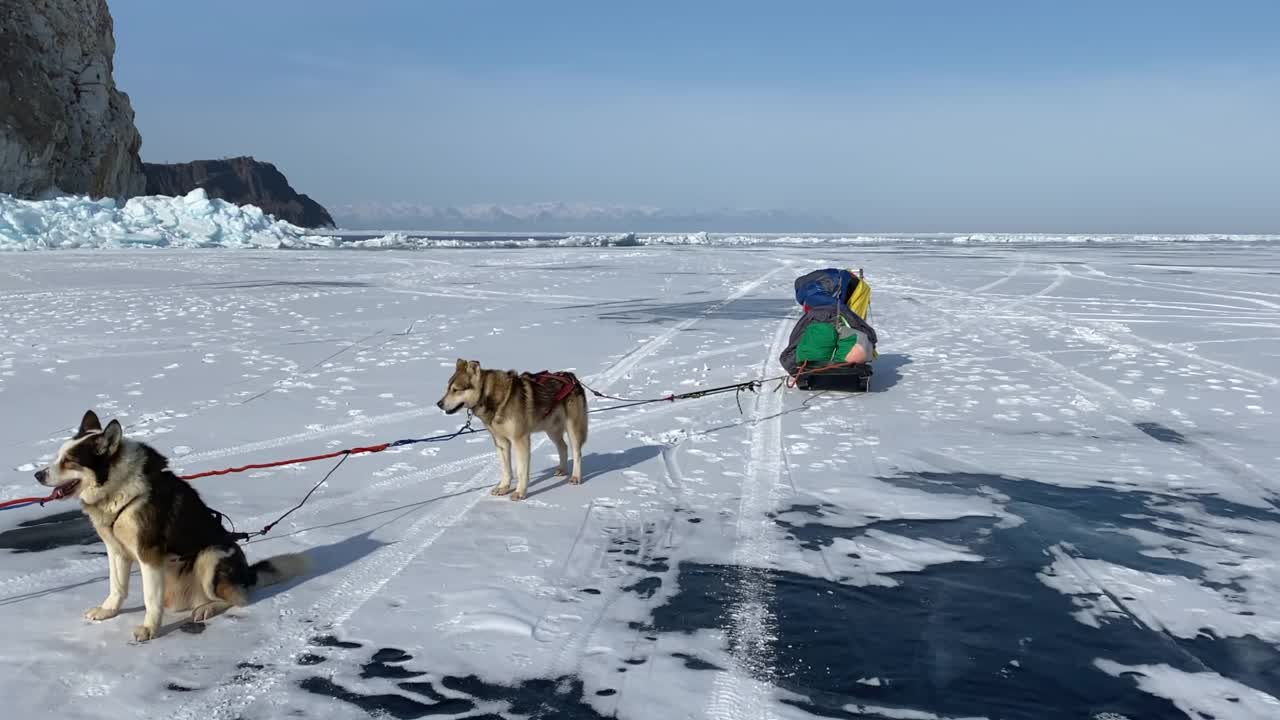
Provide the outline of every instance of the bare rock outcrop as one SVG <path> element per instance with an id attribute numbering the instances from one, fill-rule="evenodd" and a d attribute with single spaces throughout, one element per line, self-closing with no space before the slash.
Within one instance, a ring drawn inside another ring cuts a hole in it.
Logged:
<path id="1" fill-rule="evenodd" d="M 143 193 L 146 182 L 139 154 L 141 142 L 128 96 L 116 88 L 112 74 L 115 45 L 112 19 L 105 0 L 0 0 L 0 192 L 31 199 L 55 191 L 99 197 L 123 198 Z"/>
<path id="2" fill-rule="evenodd" d="M 209 197 L 222 199 L 240 205 L 254 205 L 280 219 L 305 228 L 326 228 L 334 226 L 334 221 L 326 209 L 310 197 L 295 190 L 283 174 L 273 164 L 242 155 L 242 157 L 166 164 L 144 163 L 147 195 L 182 196 L 197 188 L 203 188 Z"/>

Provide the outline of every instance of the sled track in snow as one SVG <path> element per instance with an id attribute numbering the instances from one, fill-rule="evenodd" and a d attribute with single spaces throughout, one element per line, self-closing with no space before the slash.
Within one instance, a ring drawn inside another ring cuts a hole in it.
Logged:
<path id="1" fill-rule="evenodd" d="M 602 596 L 595 598 L 589 617 L 578 620 L 574 629 L 561 632 L 555 629 L 544 627 L 545 613 L 535 624 L 533 633 L 545 632 L 561 646 L 553 656 L 546 674 L 552 677 L 579 674 L 581 667 L 581 651 L 590 645 L 606 614 L 627 592 L 624 588 L 630 579 L 641 574 L 636 567 L 647 563 L 657 551 L 656 544 L 670 541 L 675 518 L 676 502 L 663 515 L 641 523 L 652 523 L 654 533 L 644 533 L 654 539 L 642 542 L 638 554 L 614 576 L 611 589 Z M 660 454 L 665 473 L 665 486 L 677 498 L 683 494 L 683 474 L 673 453 L 677 446 L 665 446 Z M 687 358 L 691 363 L 712 355 L 738 352 L 742 350 L 764 346 L 768 349 L 769 355 L 762 364 L 762 373 L 767 374 L 771 359 L 780 355 L 783 346 L 757 341 L 692 355 Z M 579 534 L 570 548 L 565 561 L 566 567 L 579 548 L 583 531 L 594 524 L 608 521 L 599 519 L 609 513 L 609 509 L 597 507 L 594 503 L 587 508 Z M 737 292 L 748 292 L 768 277 L 764 275 Z M 731 300 L 725 300 L 706 310 L 708 315 L 726 306 Z M 687 321 L 672 329 L 677 332 L 690 325 Z M 556 582 L 563 583 L 565 579 L 563 572 Z M 661 337 L 656 339 L 664 343 L 671 337 Z M 674 332 L 663 335 L 675 336 Z M 554 625 L 553 620 L 545 625 Z"/>
<path id="2" fill-rule="evenodd" d="M 536 640 L 540 632 L 559 645 L 541 676 L 554 677 L 582 674 L 583 651 L 592 646 L 594 638 L 609 611 L 620 600 L 635 589 L 630 583 L 644 574 L 642 570 L 659 553 L 669 555 L 675 535 L 674 528 L 678 511 L 685 506 L 685 479 L 675 454 L 686 438 L 675 443 L 662 446 L 660 457 L 663 467 L 663 485 L 671 495 L 671 500 L 660 513 L 640 511 L 641 517 L 637 520 L 611 506 L 600 506 L 593 500 L 586 509 L 579 529 L 565 556 L 564 565 L 553 584 L 567 591 L 584 578 L 569 576 L 573 561 L 580 549 L 594 559 L 589 565 L 598 566 L 608 558 L 606 546 L 582 542 L 588 528 L 598 531 L 614 522 L 625 528 L 636 522 L 641 530 L 635 534 L 640 539 L 636 554 L 616 563 L 611 569 L 609 588 L 602 594 L 575 607 L 573 628 L 561 631 L 557 624 L 569 616 L 549 616 L 545 609 L 534 624 L 533 633 Z M 735 348 L 760 346 L 765 344 L 757 342 Z M 599 536 L 609 537 L 607 532 L 597 532 Z M 588 612 L 581 610 L 589 605 Z"/>
<path id="3" fill-rule="evenodd" d="M 679 334 L 697 323 L 719 311 L 753 291 L 774 275 L 790 264 L 780 266 L 740 286 L 723 300 L 705 309 L 697 315 L 677 323 L 643 345 L 615 362 L 612 367 L 600 374 L 596 382 L 612 383 L 622 378 L 638 366 L 644 359 L 669 342 Z"/>
<path id="4" fill-rule="evenodd" d="M 230 682 L 231 676 L 238 674 L 234 669 L 211 689 L 171 712 L 161 713 L 168 720 L 208 720 L 212 718 L 240 718 L 243 712 L 284 679 L 288 661 L 304 650 L 309 638 L 324 627 L 331 628 L 342 624 L 398 574 L 489 494 L 486 489 L 455 496 L 442 503 L 407 529 L 398 540 L 347 571 L 337 585 L 303 613 L 282 610 L 274 631 L 249 654 L 246 661 L 265 666 L 246 683 Z M 724 300 L 706 309 L 698 315 L 677 324 L 617 361 L 612 366 L 590 378 L 591 383 L 604 390 L 621 379 L 644 359 L 663 347 L 680 332 L 756 289 L 785 266 L 779 266 L 742 285 Z M 491 484 L 497 469 L 485 468 L 474 475 L 467 484 Z M 533 443 L 536 449 L 548 440 L 544 437 Z"/>
<path id="5" fill-rule="evenodd" d="M 1035 299 L 1053 292 L 1072 276 L 1062 265 L 1055 265 L 1055 278 L 1043 288 L 1033 293 L 1018 297 L 994 307 L 981 315 L 961 316 L 953 312 L 945 313 L 955 319 L 949 323 L 944 323 L 931 330 L 925 330 L 892 343 L 894 350 L 909 350 L 919 346 L 920 341 L 981 322 L 988 316 L 1000 313 L 1017 308 Z M 949 291 L 953 297 L 969 302 L 973 299 L 971 295 L 980 294 L 982 287 L 967 295 L 953 291 Z M 920 299 L 922 303 L 938 309 L 936 305 Z M 1008 277 L 1012 277 L 1023 266 L 1018 266 Z"/>
<path id="6" fill-rule="evenodd" d="M 1280 386 L 1280 379 L 1275 376 L 1234 365 L 1218 359 L 1207 361 L 1199 356 L 1168 343 L 1163 343 L 1147 339 L 1130 331 L 1129 335 L 1136 342 L 1159 352 L 1167 352 L 1193 362 L 1210 362 L 1214 365 L 1252 378 L 1270 387 Z M 1088 276 L 1079 276 L 1072 273 L 1072 279 L 1093 280 L 1098 279 Z M 1046 313 L 1039 313 L 1042 317 Z M 1269 303 L 1273 307 L 1279 307 Z"/>
<path id="7" fill-rule="evenodd" d="M 776 508 L 783 493 L 782 411 L 784 394 L 780 392 L 765 391 L 757 395 L 753 410 L 749 457 L 738 512 L 733 560 L 737 575 L 733 583 L 733 605 L 729 613 L 728 635 L 734 667 L 717 673 L 706 715 L 715 720 L 767 720 L 769 713 L 767 702 L 772 694 L 773 656 L 770 644 L 775 634 L 773 600 L 764 569 L 774 556 L 777 531 L 767 514 Z M 767 357 L 760 369 L 767 375 L 785 346 L 790 321 L 782 321 L 777 328 Z"/>
<path id="8" fill-rule="evenodd" d="M 970 291 L 973 294 L 982 294 L 987 292 L 1006 283 L 1015 277 L 1026 265 L 1025 256 L 1019 256 L 1019 260 L 1016 266 L 995 280 L 987 283 Z"/>
<path id="9" fill-rule="evenodd" d="M 677 501 L 663 514 L 641 522 L 652 526 L 651 541 L 642 542 L 637 555 L 611 579 L 611 589 L 603 595 L 594 598 L 588 617 L 575 622 L 576 629 L 558 633 L 549 629 L 550 640 L 560 645 L 543 676 L 557 677 L 581 673 L 582 650 L 594 646 L 593 639 L 609 610 L 629 591 L 623 587 L 633 578 L 642 574 L 630 568 L 646 564 L 655 553 L 669 554 L 670 548 L 661 544 L 670 544 L 676 517 L 675 509 L 684 505 L 679 500 L 684 494 L 684 477 L 676 456 L 677 445 L 665 446 L 661 454 L 664 470 L 664 483 Z M 761 425 L 775 423 L 774 430 L 777 473 L 770 470 L 777 479 L 772 490 L 780 491 L 784 484 L 781 479 L 785 463 L 781 442 L 781 393 L 766 389 L 760 392 L 773 396 L 770 400 L 756 406 L 748 418 L 740 426 L 752 426 L 752 443 L 764 440 Z M 760 366 L 762 373 L 769 374 L 776 357 L 780 355 L 786 341 L 789 322 L 782 322 L 773 341 L 748 343 L 734 348 L 765 347 L 768 353 Z M 739 698 L 731 703 L 724 703 L 715 711 L 736 719 L 747 717 L 738 711 L 764 696 L 751 695 L 747 700 L 740 700 L 745 693 L 730 680 L 724 699 Z M 606 521 L 599 517 L 608 514 L 608 509 L 593 505 L 587 508 L 582 525 L 565 562 L 566 566 L 579 548 L 583 532 L 589 527 Z M 773 506 L 756 502 L 757 498 L 747 502 L 753 509 L 747 509 L 762 519 Z M 760 483 L 760 476 L 747 475 L 749 481 Z M 755 467 L 766 468 L 768 463 L 758 463 Z M 563 584 L 566 577 L 562 574 L 557 581 Z M 768 456 L 771 451 L 765 446 L 762 451 Z M 631 522 L 619 516 L 619 522 Z M 768 499 L 776 505 L 775 496 Z M 582 605 L 574 606 L 580 613 Z M 767 662 L 767 658 L 762 658 L 757 662 Z M 536 633 L 541 625 L 534 625 Z M 597 548 L 597 555 L 604 551 Z"/>
<path id="10" fill-rule="evenodd" d="M 1151 417 L 1151 413 L 1137 405 L 1133 399 L 1115 387 L 1064 364 L 1044 353 L 1031 350 L 1011 341 L 1000 327 L 992 326 L 987 329 L 993 337 L 997 337 L 1016 355 L 1062 379 L 1101 407 L 1105 418 L 1126 427 L 1126 431 L 1133 431 L 1135 417 Z M 1270 478 L 1248 463 L 1219 448 L 1212 447 L 1202 442 L 1181 446 L 1171 446 L 1170 450 L 1198 464 L 1215 468 L 1227 481 L 1236 481 L 1267 500 L 1274 510 L 1280 502 L 1280 496 L 1270 485 Z M 1055 317 L 1039 311 L 1024 310 L 1029 319 L 1050 320 L 1056 322 L 1071 322 L 1070 317 Z M 1129 331 L 1128 336 L 1156 350 L 1168 350 L 1160 344 L 1146 341 Z M 963 318 L 948 308 L 931 303 L 926 303 L 940 313 L 959 318 Z M 1099 336 L 1115 342 L 1114 337 L 1095 328 L 1089 327 Z M 1244 374 L 1250 371 L 1238 369 Z"/>
<path id="11" fill-rule="evenodd" d="M 635 588 L 628 585 L 646 576 L 643 567 L 651 563 L 656 556 L 666 556 L 671 546 L 677 510 L 672 504 L 661 513 L 634 518 L 611 507 L 603 507 L 593 503 L 587 510 L 578 534 L 566 557 L 564 565 L 568 566 L 580 547 L 584 547 L 603 563 L 613 562 L 609 579 L 610 586 L 607 591 L 593 599 L 589 613 L 582 613 L 583 605 L 576 605 L 569 615 L 549 615 L 544 611 L 533 625 L 534 638 L 543 642 L 556 643 L 559 647 L 545 667 L 541 677 L 561 677 L 567 675 L 581 675 L 583 655 L 592 645 L 593 638 L 613 606 Z M 589 529 L 598 530 L 613 526 L 620 527 L 620 536 L 636 538 L 639 546 L 632 548 L 637 553 L 611 562 L 605 544 L 592 547 L 581 543 L 582 536 Z M 573 583 L 567 583 L 564 571 L 554 582 L 562 588 Z M 566 620 L 573 623 L 572 629 L 564 629 L 567 625 Z"/>

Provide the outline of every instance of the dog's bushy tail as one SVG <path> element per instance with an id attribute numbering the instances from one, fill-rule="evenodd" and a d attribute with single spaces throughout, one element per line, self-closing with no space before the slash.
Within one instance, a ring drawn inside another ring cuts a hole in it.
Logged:
<path id="1" fill-rule="evenodd" d="M 304 554 L 294 553 L 274 556 L 255 563 L 251 567 L 257 577 L 252 587 L 264 587 L 291 579 L 305 574 L 309 568 L 308 558 Z"/>
<path id="2" fill-rule="evenodd" d="M 569 401 L 578 405 L 578 412 L 568 414 L 568 429 L 572 440 L 579 448 L 586 443 L 588 434 L 588 422 L 589 418 L 587 401 L 585 393 L 581 391 L 580 386 L 577 392 Z"/>

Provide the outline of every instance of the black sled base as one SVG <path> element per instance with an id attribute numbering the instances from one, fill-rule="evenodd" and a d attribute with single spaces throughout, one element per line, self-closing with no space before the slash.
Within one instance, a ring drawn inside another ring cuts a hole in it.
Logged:
<path id="1" fill-rule="evenodd" d="M 801 390 L 863 392 L 869 391 L 870 383 L 873 372 L 871 366 L 867 364 L 846 365 L 824 369 L 827 365 L 809 365 L 800 371 L 796 379 L 796 387 Z"/>

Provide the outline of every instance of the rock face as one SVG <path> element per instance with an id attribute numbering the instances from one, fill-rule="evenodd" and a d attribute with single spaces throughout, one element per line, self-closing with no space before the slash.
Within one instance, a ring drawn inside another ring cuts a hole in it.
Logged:
<path id="1" fill-rule="evenodd" d="M 113 23 L 105 0 L 0 0 L 0 192 L 31 199 L 52 191 L 120 198 L 140 194 L 146 185 L 139 153 L 141 142 L 128 96 L 116 88 L 112 77 L 114 48 Z"/>
<path id="2" fill-rule="evenodd" d="M 308 196 L 295 191 L 284 176 L 274 165 L 247 156 L 228 159 L 198 161 L 176 164 L 144 163 L 147 195 L 183 196 L 195 188 L 203 188 L 210 198 L 219 198 L 233 203 L 254 205 L 282 220 L 307 228 L 334 227 L 334 221 L 326 209 Z"/>

